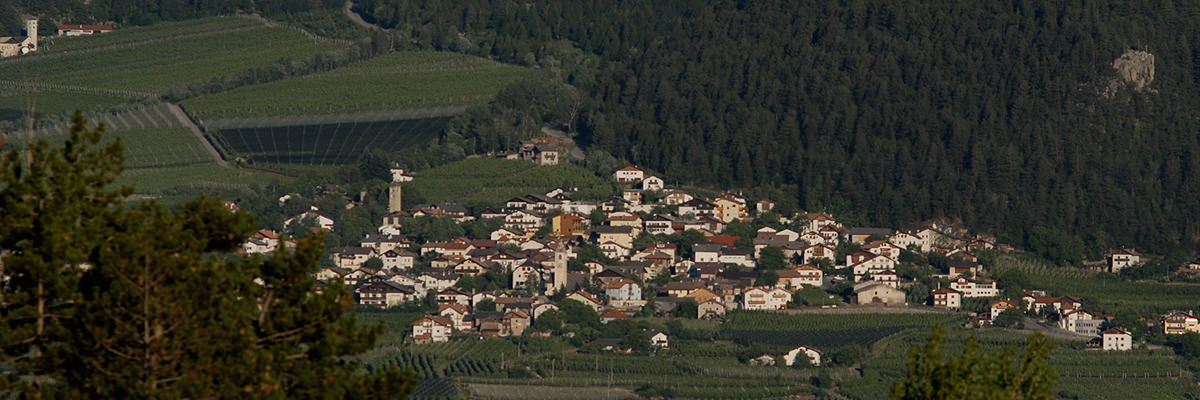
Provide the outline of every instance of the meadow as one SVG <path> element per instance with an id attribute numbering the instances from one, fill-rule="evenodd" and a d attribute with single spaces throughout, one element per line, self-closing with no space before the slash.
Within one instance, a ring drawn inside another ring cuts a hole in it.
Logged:
<path id="1" fill-rule="evenodd" d="M 471 158 L 429 169 L 415 172 L 415 181 L 404 185 L 406 203 L 412 204 L 451 201 L 470 207 L 495 207 L 514 197 L 535 193 L 543 193 L 557 186 L 577 187 L 580 191 L 572 198 L 578 200 L 600 200 L 617 193 L 614 183 L 583 168 L 569 164 L 540 167 L 528 161 L 487 158 Z"/>
<path id="2" fill-rule="evenodd" d="M 352 114 L 371 112 L 462 106 L 485 103 L 509 83 L 529 74 L 531 70 L 480 58 L 451 53 L 427 51 L 410 51 L 391 54 L 321 73 L 245 87 L 189 99 L 182 103 L 193 117 L 201 121 L 213 119 Z"/>
<path id="3" fill-rule="evenodd" d="M 259 20 L 236 17 L 223 17 L 176 23 L 163 23 L 143 29 L 122 29 L 96 37 L 55 39 L 42 50 L 30 56 L 12 58 L 0 61 L 0 72 L 9 79 L 43 91 L 118 90 L 131 95 L 156 96 L 164 94 L 173 89 L 184 89 L 191 85 L 235 75 L 253 68 L 266 67 L 282 60 L 299 60 L 338 49 L 340 45 L 313 39 L 298 31 L 280 26 L 268 26 Z"/>

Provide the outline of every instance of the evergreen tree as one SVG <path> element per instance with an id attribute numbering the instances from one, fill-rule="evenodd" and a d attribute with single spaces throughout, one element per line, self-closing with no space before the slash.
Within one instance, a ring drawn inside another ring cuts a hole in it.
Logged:
<path id="1" fill-rule="evenodd" d="M 294 251 L 279 251 L 269 257 L 233 255 L 256 225 L 250 216 L 225 210 L 216 199 L 198 199 L 173 212 L 151 202 L 127 209 L 118 203 L 129 188 L 107 189 L 121 170 L 121 143 L 100 146 L 104 125 L 90 131 L 78 113 L 64 149 L 53 151 L 41 140 L 3 155 L 0 189 L 0 258 L 8 281 L 2 293 L 0 343 L 10 374 L 2 374 L 4 392 L 38 398 L 364 398 L 407 395 L 415 386 L 415 378 L 392 368 L 368 375 L 358 372 L 358 364 L 348 357 L 369 349 L 382 328 L 363 328 L 343 314 L 351 302 L 348 289 L 337 284 L 318 289 L 309 273 L 317 265 L 323 251 L 318 237 L 300 240 Z"/>
<path id="2" fill-rule="evenodd" d="M 910 349 L 907 377 L 895 383 L 892 392 L 893 399 L 1050 399 L 1055 398 L 1051 391 L 1058 374 L 1046 361 L 1053 343 L 1039 333 L 1032 335 L 1022 354 L 1018 355 L 1015 348 L 1011 346 L 994 353 L 983 353 L 973 338 L 967 340 L 964 350 L 958 356 L 946 359 L 942 353 L 946 342 L 944 330 L 939 326 L 935 326 L 930 341 L 922 348 Z"/>

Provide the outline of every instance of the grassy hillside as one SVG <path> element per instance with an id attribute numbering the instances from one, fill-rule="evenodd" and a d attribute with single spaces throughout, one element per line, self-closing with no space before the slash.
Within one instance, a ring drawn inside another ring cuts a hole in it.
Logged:
<path id="1" fill-rule="evenodd" d="M 468 206 L 499 206 L 512 197 L 533 193 L 543 193 L 557 186 L 574 186 L 580 189 L 575 199 L 601 199 L 617 192 L 612 181 L 598 176 L 583 168 L 568 164 L 545 167 L 540 167 L 526 161 L 477 158 L 463 160 L 442 166 L 417 172 L 414 182 L 405 184 L 405 205 L 411 205 L 421 202 L 453 201 Z"/>
<path id="2" fill-rule="evenodd" d="M 144 97 L 161 95 L 174 89 L 179 90 L 216 79 L 232 77 L 249 69 L 266 67 L 282 60 L 299 60 L 337 49 L 339 45 L 313 39 L 296 30 L 278 26 L 268 26 L 263 21 L 246 18 L 227 17 L 123 29 L 93 37 L 59 38 L 50 41 L 37 54 L 0 60 L 0 71 L 9 87 L 18 87 L 26 91 L 56 93 L 83 93 L 122 97 Z M 90 109 L 88 101 L 80 101 L 77 106 Z"/>
<path id="3" fill-rule="evenodd" d="M 200 120 L 300 115 L 341 114 L 459 106 L 485 103 L 507 84 L 530 73 L 528 69 L 506 65 L 484 59 L 451 53 L 416 51 L 392 54 L 323 73 L 240 88 L 187 100 L 183 104 L 192 116 Z"/>

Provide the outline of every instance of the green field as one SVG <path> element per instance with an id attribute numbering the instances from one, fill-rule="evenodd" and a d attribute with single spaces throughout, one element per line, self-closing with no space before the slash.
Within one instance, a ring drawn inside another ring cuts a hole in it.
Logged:
<path id="1" fill-rule="evenodd" d="M 543 193 L 557 186 L 571 186 L 580 188 L 580 192 L 572 197 L 578 200 L 603 199 L 618 192 L 611 180 L 600 177 L 585 169 L 574 165 L 562 164 L 555 166 L 539 167 L 528 161 L 475 158 L 460 161 L 434 168 L 415 172 L 415 181 L 404 185 L 406 204 L 451 201 L 468 206 L 502 206 L 505 201 L 514 197 L 534 193 Z"/>
<path id="2" fill-rule="evenodd" d="M 190 99 L 182 103 L 193 117 L 202 120 L 299 115 L 329 115 L 460 106 L 486 103 L 501 89 L 515 80 L 530 73 L 528 69 L 501 64 L 493 61 L 458 54 L 427 51 L 397 53 L 362 62 L 324 73 L 250 86 Z"/>
<path id="3" fill-rule="evenodd" d="M 95 37 L 57 39 L 34 55 L 10 58 L 0 62 L 0 71 L 13 85 L 20 84 L 43 91 L 65 92 L 91 90 L 101 94 L 108 94 L 114 91 L 132 96 L 154 96 L 163 94 L 172 89 L 186 89 L 189 85 L 205 83 L 216 78 L 230 77 L 253 68 L 265 67 L 282 60 L 302 60 L 318 54 L 332 51 L 342 46 L 309 38 L 299 31 L 282 27 L 269 27 L 261 21 L 247 18 L 225 17 L 177 23 L 162 23 L 151 27 L 123 29 Z"/>
<path id="4" fill-rule="evenodd" d="M 28 91 L 6 90 L 0 89 L 0 121 L 21 121 L 24 116 L 33 111 L 37 117 L 70 113 L 78 109 L 85 112 L 92 111 L 102 111 L 126 103 L 128 98 L 89 93 L 74 93 L 62 91 Z"/>
<path id="5" fill-rule="evenodd" d="M 249 191 L 257 185 L 262 185 L 281 179 L 280 177 L 252 171 L 220 166 L 214 163 L 184 166 L 126 169 L 117 180 L 118 184 L 134 185 L 136 194 L 157 194 L 187 197 L 206 193 L 227 194 Z"/>

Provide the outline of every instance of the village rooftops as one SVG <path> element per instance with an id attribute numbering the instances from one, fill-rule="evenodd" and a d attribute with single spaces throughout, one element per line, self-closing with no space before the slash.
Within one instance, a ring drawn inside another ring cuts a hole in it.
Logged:
<path id="1" fill-rule="evenodd" d="M 861 227 L 854 227 L 850 229 L 850 234 L 856 236 L 870 236 L 874 235 L 889 236 L 895 232 L 891 229 L 887 228 Z"/>

